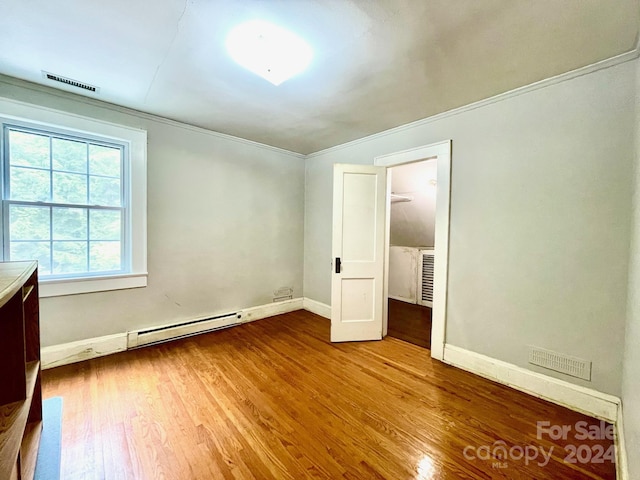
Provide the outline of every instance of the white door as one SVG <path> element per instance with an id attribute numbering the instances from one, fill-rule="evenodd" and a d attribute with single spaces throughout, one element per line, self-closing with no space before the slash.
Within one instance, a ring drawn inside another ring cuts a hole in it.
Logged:
<path id="1" fill-rule="evenodd" d="M 384 296 L 385 213 L 386 201 L 386 167 L 336 164 L 334 168 L 333 227 L 333 257 L 331 335 L 331 342 L 373 340 L 381 340 L 382 330 Z"/>

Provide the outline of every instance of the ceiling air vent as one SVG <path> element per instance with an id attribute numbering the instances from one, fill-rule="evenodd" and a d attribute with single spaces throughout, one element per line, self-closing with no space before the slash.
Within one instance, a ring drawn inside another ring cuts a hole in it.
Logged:
<path id="1" fill-rule="evenodd" d="M 48 80 L 61 83 L 70 86 L 96 93 L 99 93 L 99 87 L 88 84 L 72 79 L 54 74 L 46 71 L 42 71 L 43 77 Z"/>

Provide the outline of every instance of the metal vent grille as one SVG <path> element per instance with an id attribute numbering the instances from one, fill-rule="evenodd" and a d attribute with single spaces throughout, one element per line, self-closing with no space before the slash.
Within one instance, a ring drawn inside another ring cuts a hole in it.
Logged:
<path id="1" fill-rule="evenodd" d="M 277 290 L 273 292 L 273 302 L 277 302 L 287 300 L 291 300 L 293 297 L 293 288 L 289 287 L 282 287 Z"/>
<path id="2" fill-rule="evenodd" d="M 99 93 L 99 88 L 95 86 L 81 82 L 76 80 L 50 73 L 50 72 L 43 71 L 43 77 L 48 80 L 65 84 L 66 85 L 78 88 L 95 93 Z"/>
<path id="3" fill-rule="evenodd" d="M 422 301 L 427 302 L 433 302 L 433 290 L 434 268 L 434 257 L 433 253 L 423 253 L 422 258 L 422 286 L 421 297 Z"/>
<path id="4" fill-rule="evenodd" d="M 535 365 L 575 377 L 590 381 L 591 379 L 591 362 L 580 358 L 570 356 L 536 347 L 530 347 L 529 354 L 529 363 Z"/>

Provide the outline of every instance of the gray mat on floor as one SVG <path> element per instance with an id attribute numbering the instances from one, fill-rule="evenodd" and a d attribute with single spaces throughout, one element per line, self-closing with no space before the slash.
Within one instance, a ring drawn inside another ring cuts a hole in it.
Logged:
<path id="1" fill-rule="evenodd" d="M 61 433 L 62 411 L 62 397 L 53 397 L 43 401 L 43 430 L 38 453 L 34 480 L 60 480 L 61 451 Z"/>

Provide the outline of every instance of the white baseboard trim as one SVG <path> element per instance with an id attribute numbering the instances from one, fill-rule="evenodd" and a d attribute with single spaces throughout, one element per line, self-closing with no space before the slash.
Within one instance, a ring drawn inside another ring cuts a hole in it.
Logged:
<path id="1" fill-rule="evenodd" d="M 41 348 L 41 365 L 42 369 L 46 369 L 82 361 L 127 350 L 127 333 L 116 334 L 98 337 L 47 347 Z"/>
<path id="2" fill-rule="evenodd" d="M 522 368 L 512 364 L 498 360 L 446 343 L 444 351 L 444 362 L 470 372 L 551 402 L 585 414 L 600 419 L 613 423 L 617 423 L 619 407 L 621 402 L 619 398 Z"/>
<path id="3" fill-rule="evenodd" d="M 617 456 L 616 461 L 616 476 L 617 480 L 631 480 L 630 474 L 628 468 L 628 460 L 625 439 L 624 432 L 623 409 L 622 404 L 619 404 L 618 413 L 616 422 L 615 439 L 616 452 Z"/>
<path id="4" fill-rule="evenodd" d="M 241 322 L 245 323 L 282 314 L 291 312 L 303 309 L 303 298 L 297 298 L 295 299 L 282 301 L 244 309 L 240 312 L 241 316 Z"/>
<path id="5" fill-rule="evenodd" d="M 331 306 L 311 299 L 304 296 L 303 303 L 303 308 L 308 311 L 312 313 L 316 314 L 329 319 L 331 318 Z"/>
<path id="6" fill-rule="evenodd" d="M 137 333 L 138 331 L 115 334 L 41 348 L 41 367 L 46 369 L 82 361 L 123 351 L 128 350 L 128 338 L 130 333 Z M 303 309 L 303 298 L 298 298 L 244 309 L 238 312 L 241 316 L 240 322 L 244 323 L 298 310 Z M 212 327 L 208 324 L 202 324 L 203 331 L 210 331 Z M 157 325 L 155 328 L 173 326 L 177 324 Z M 189 331 L 189 334 L 196 334 L 196 331 Z M 185 333 L 181 331 L 177 333 Z"/>

